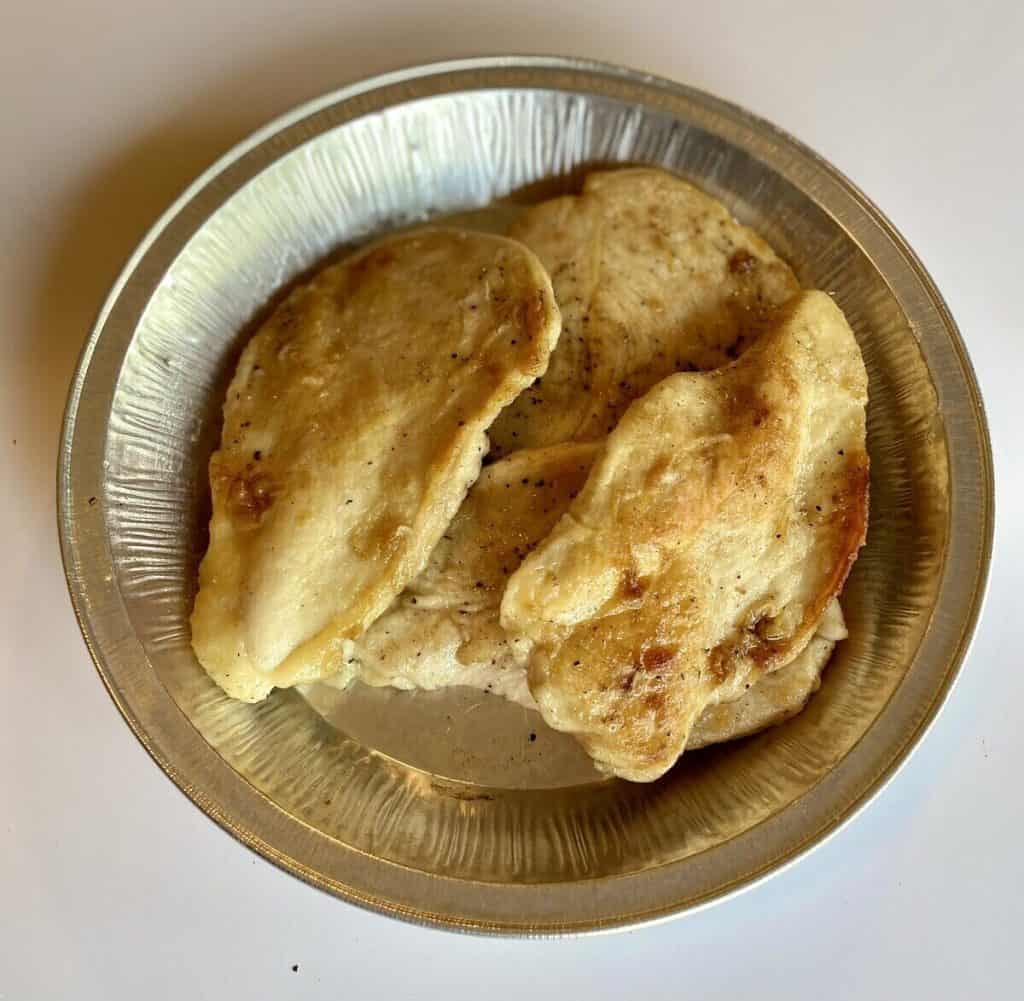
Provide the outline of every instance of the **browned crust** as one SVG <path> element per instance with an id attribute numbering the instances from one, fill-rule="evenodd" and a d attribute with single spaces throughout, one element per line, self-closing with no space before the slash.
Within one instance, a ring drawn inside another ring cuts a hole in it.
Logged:
<path id="1" fill-rule="evenodd" d="M 724 683 L 733 676 L 740 661 L 747 660 L 751 663 L 750 677 L 751 683 L 791 662 L 813 635 L 828 603 L 840 594 L 865 541 L 868 521 L 870 465 L 867 454 L 863 453 L 849 460 L 843 474 L 844 485 L 832 498 L 837 507 L 829 517 L 841 520 L 842 530 L 834 547 L 833 571 L 813 601 L 809 603 L 798 627 L 791 635 L 781 640 L 767 640 L 759 634 L 760 621 L 753 623 L 739 639 L 730 640 L 711 651 L 708 665 L 717 683 Z"/>
<path id="2" fill-rule="evenodd" d="M 802 645 L 813 633 L 829 602 L 840 594 L 865 541 L 868 527 L 870 492 L 870 459 L 865 451 L 849 460 L 843 474 L 845 484 L 837 496 L 837 509 L 830 517 L 841 519 L 843 531 L 835 548 L 835 558 L 833 562 L 833 573 L 826 586 L 822 588 L 817 599 L 808 609 L 796 634 Z"/>

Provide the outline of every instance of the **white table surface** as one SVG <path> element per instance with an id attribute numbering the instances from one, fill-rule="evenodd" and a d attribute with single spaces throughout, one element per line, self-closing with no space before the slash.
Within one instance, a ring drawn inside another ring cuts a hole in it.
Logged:
<path id="1" fill-rule="evenodd" d="M 727 2 L 608 2 L 290 2 L 286 0 L 4 3 L 0 44 L 0 256 L 3 572 L 0 581 L 0 999 L 427 998 L 442 988 L 450 998 L 651 998 L 1021 998 L 1018 949 L 1024 932 L 1024 723 L 1024 467 L 1019 462 L 1024 370 L 1024 164 L 1024 15 L 1016 2 Z M 59 562 L 54 515 L 55 451 L 64 395 L 80 344 L 120 264 L 155 217 L 200 169 L 257 126 L 303 99 L 378 71 L 437 58 L 504 51 L 576 54 L 628 64 L 693 84 L 745 105 L 794 133 L 845 171 L 884 209 L 922 256 L 961 325 L 986 397 L 996 457 L 999 519 L 988 606 L 959 685 L 942 716 L 912 760 L 868 810 L 811 857 L 737 899 L 660 927 L 589 939 L 527 942 L 468 938 L 401 924 L 357 909 L 308 887 L 247 851 L 203 816 L 157 769 L 121 720 L 94 672 L 72 616 Z"/>

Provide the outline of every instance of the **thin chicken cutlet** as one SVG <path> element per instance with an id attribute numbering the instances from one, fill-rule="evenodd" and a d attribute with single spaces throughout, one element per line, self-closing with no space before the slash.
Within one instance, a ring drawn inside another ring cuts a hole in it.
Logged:
<path id="1" fill-rule="evenodd" d="M 828 603 L 837 595 L 865 537 L 869 463 L 865 447 L 866 372 L 855 338 L 838 307 L 822 292 L 807 292 L 790 305 L 780 323 L 729 366 L 710 373 L 671 375 L 634 403 L 608 437 L 584 487 L 554 529 L 510 578 L 501 605 L 501 624 L 526 653 L 529 687 L 547 723 L 575 735 L 602 770 L 636 781 L 651 781 L 664 773 L 684 750 L 694 725 L 709 704 L 730 699 L 765 674 L 793 660 L 808 643 Z"/>
<path id="2" fill-rule="evenodd" d="M 222 444 L 209 463 L 213 513 L 192 622 L 193 645 L 199 661 L 228 695 L 251 702 L 264 698 L 272 689 L 331 675 L 344 667 L 352 638 L 361 635 L 423 567 L 477 476 L 487 445 L 486 430 L 504 405 L 544 372 L 561 326 L 549 279 L 535 256 L 520 244 L 500 237 L 445 229 L 423 229 L 385 240 L 337 263 L 291 294 L 247 345 L 226 397 Z"/>
<path id="3" fill-rule="evenodd" d="M 495 454 L 572 440 L 595 440 L 610 432 L 630 402 L 675 371 L 709 370 L 728 363 L 754 342 L 775 311 L 801 290 L 791 270 L 759 235 L 737 222 L 720 202 L 669 172 L 652 168 L 631 168 L 588 174 L 581 194 L 549 200 L 529 209 L 511 228 L 509 234 L 534 250 L 549 272 L 563 319 L 563 332 L 544 377 L 520 396 L 496 421 L 491 435 Z"/>

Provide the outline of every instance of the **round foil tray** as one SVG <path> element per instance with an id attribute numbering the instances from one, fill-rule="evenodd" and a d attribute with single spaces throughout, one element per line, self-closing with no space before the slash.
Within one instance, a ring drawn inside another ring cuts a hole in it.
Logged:
<path id="1" fill-rule="evenodd" d="M 740 109 L 687 87 L 611 66 L 560 58 L 467 59 L 388 74 L 312 101 L 266 127 L 216 163 L 159 220 L 129 262 L 98 317 L 71 387 L 59 458 L 59 523 L 69 591 L 98 671 L 129 725 L 162 769 L 209 816 L 265 857 L 323 890 L 394 916 L 466 930 L 527 934 L 566 933 L 636 924 L 679 913 L 737 891 L 781 868 L 837 829 L 890 778 L 934 718 L 953 681 L 980 611 L 994 523 L 991 455 L 979 390 L 953 320 L 921 264 L 883 215 L 842 175 L 792 138 Z M 620 162 L 660 164 L 696 182 L 763 234 L 791 264 L 804 285 L 833 293 L 857 334 L 870 377 L 871 521 L 868 540 L 843 595 L 851 637 L 840 645 L 809 708 L 788 723 L 744 741 L 692 753 L 657 784 L 637 785 L 598 776 L 572 742 L 520 707 L 466 690 L 414 695 L 359 687 L 341 696 L 283 691 L 256 706 L 232 702 L 208 680 L 191 653 L 188 620 L 209 515 L 206 464 L 217 439 L 222 396 L 243 342 L 283 286 L 340 247 L 410 222 L 462 213 L 474 224 L 495 225 L 518 204 L 575 188 L 586 168 Z"/>

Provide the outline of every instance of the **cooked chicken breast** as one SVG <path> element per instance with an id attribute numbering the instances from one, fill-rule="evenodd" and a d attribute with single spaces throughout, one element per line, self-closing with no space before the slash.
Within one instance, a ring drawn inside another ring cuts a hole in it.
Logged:
<path id="1" fill-rule="evenodd" d="M 769 314 L 800 291 L 792 271 L 756 233 L 736 222 L 722 204 L 686 182 L 660 169 L 636 168 L 589 174 L 580 195 L 558 198 L 531 208 L 512 226 L 509 234 L 534 249 L 551 275 L 563 319 L 563 333 L 544 378 L 521 395 L 496 421 L 491 434 L 495 455 L 564 441 L 600 439 L 610 431 L 630 402 L 671 373 L 682 370 L 709 370 L 727 363 L 755 339 Z"/>
<path id="2" fill-rule="evenodd" d="M 552 529 L 583 485 L 599 446 L 595 443 L 570 443 L 542 449 L 521 451 L 485 468 L 432 554 L 426 567 L 391 607 L 352 647 L 352 675 L 371 685 L 432 690 L 453 685 L 477 687 L 525 704 L 532 703 L 526 683 L 526 673 L 517 661 L 497 617 L 506 582 L 522 560 Z M 337 683 L 346 684 L 350 675 L 342 675 Z"/>
<path id="3" fill-rule="evenodd" d="M 226 397 L 222 445 L 209 464 L 214 513 L 192 622 L 194 650 L 203 666 L 231 697 L 258 702 L 273 688 L 330 675 L 341 667 L 351 640 L 361 634 L 421 570 L 476 477 L 487 445 L 486 430 L 502 407 L 544 372 L 561 327 L 549 280 L 537 258 L 522 245 L 500 237 L 445 229 L 422 229 L 382 241 L 329 268 L 291 294 L 246 347 Z"/>
<path id="4" fill-rule="evenodd" d="M 789 662 L 806 646 L 828 602 L 839 592 L 865 536 L 869 461 L 865 448 L 866 373 L 855 338 L 838 307 L 824 294 L 810 291 L 790 304 L 776 328 L 762 337 L 733 364 L 712 373 L 671 375 L 633 403 L 608 437 L 583 488 L 559 523 L 510 578 L 501 605 L 501 625 L 527 652 L 529 686 L 548 724 L 576 735 L 600 769 L 633 781 L 651 781 L 665 772 L 681 754 L 696 721 L 709 703 L 729 700 L 763 675 Z"/>
<path id="5" fill-rule="evenodd" d="M 538 708 L 527 686 L 526 671 L 499 622 L 499 609 L 507 578 L 552 529 L 582 487 L 600 447 L 599 443 L 573 443 L 520 451 L 484 469 L 424 569 L 386 613 L 355 641 L 347 668 L 326 682 L 342 689 L 355 678 L 372 686 L 425 691 L 461 685 L 501 696 L 532 710 Z M 815 690 L 835 643 L 846 635 L 841 608 L 834 598 L 817 626 L 817 633 L 797 659 L 746 689 L 732 693 L 736 702 L 709 705 L 697 722 L 686 745 L 688 749 L 745 736 L 781 722 L 798 712 Z"/>
<path id="6" fill-rule="evenodd" d="M 778 725 L 801 712 L 814 692 L 820 687 L 820 678 L 832 655 L 837 641 L 846 638 L 847 633 L 839 601 L 833 598 L 818 624 L 816 634 L 792 662 L 749 683 L 751 687 L 732 700 L 710 704 L 704 709 L 690 732 L 686 745 L 687 751 L 752 735 L 770 727 Z"/>

